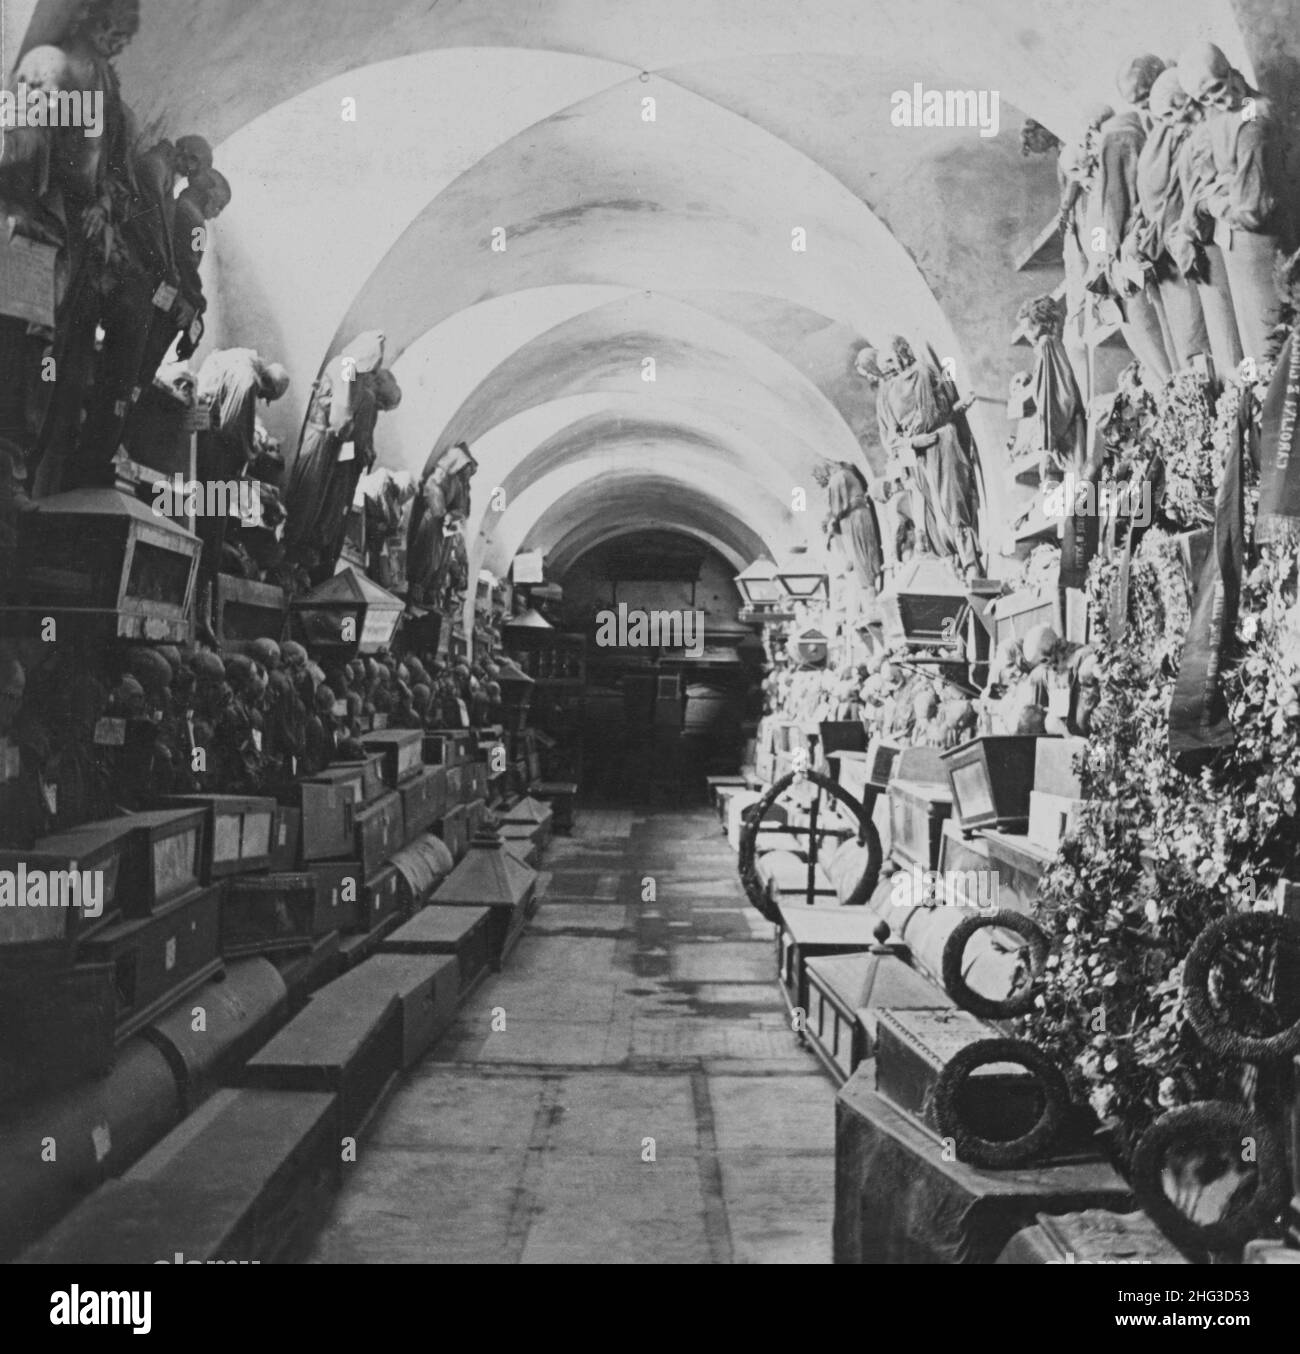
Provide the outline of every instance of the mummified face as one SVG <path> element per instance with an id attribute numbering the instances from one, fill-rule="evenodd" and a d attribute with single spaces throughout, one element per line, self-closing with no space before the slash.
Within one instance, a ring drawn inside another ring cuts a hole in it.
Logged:
<path id="1" fill-rule="evenodd" d="M 82 30 L 86 38 L 100 56 L 110 60 L 120 54 L 129 44 L 138 30 L 139 24 L 138 0 L 109 0 L 91 7 Z"/>

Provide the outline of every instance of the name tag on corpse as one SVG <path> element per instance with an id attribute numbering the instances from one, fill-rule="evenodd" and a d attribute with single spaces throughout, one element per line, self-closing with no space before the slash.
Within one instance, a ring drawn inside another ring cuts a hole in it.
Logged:
<path id="1" fill-rule="evenodd" d="M 123 718 L 103 717 L 97 721 L 94 731 L 94 744 L 102 746 L 121 746 L 125 745 L 126 722 Z"/>
<path id="2" fill-rule="evenodd" d="M 177 288 L 165 283 L 161 283 L 152 297 L 152 304 L 165 313 L 171 310 L 178 294 Z"/>

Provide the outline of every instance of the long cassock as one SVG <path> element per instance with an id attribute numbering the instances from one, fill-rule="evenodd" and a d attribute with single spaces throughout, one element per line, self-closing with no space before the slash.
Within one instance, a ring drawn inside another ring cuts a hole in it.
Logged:
<path id="1" fill-rule="evenodd" d="M 291 471 L 286 496 L 287 520 L 284 539 L 288 557 L 298 562 L 311 561 L 313 570 L 319 569 L 333 540 L 341 541 L 346 529 L 346 518 L 362 469 L 352 465 L 360 448 L 356 445 L 353 415 L 368 400 L 361 390 L 362 378 L 378 371 L 383 358 L 384 336 L 378 331 L 365 331 L 330 361 L 314 386 L 297 455 Z M 334 519 L 344 518 L 341 529 Z"/>
<path id="2" fill-rule="evenodd" d="M 1227 281 L 1244 355 L 1262 364 L 1277 304 L 1273 281 L 1273 263 L 1283 226 L 1283 210 L 1277 198 L 1285 181 L 1284 148 L 1272 101 L 1247 88 L 1243 97 L 1249 101 L 1250 117 L 1243 108 L 1210 109 L 1193 132 L 1193 153 L 1201 162 L 1200 194 L 1196 206 L 1214 220 L 1214 242 L 1222 252 Z"/>
<path id="3" fill-rule="evenodd" d="M 1099 128 L 1097 170 L 1089 198 L 1088 231 L 1101 230 L 1101 246 L 1095 255 L 1102 263 L 1123 312 L 1121 328 L 1127 343 L 1151 378 L 1162 384 L 1173 372 L 1164 338 L 1158 290 L 1150 280 L 1131 290 L 1118 271 L 1119 255 L 1138 209 L 1137 165 L 1146 137 L 1146 128 L 1140 113 L 1130 110 L 1110 117 Z"/>
<path id="4" fill-rule="evenodd" d="M 917 544 L 938 557 L 956 557 L 964 567 L 978 567 L 978 491 L 974 466 L 955 420 L 952 403 L 943 374 L 927 363 L 916 361 L 882 385 L 877 405 L 882 445 L 892 450 L 902 463 L 909 466 L 921 510 Z M 929 447 L 913 448 L 913 438 L 933 436 Z"/>
<path id="5" fill-rule="evenodd" d="M 840 535 L 846 546 L 857 579 L 866 596 L 874 596 L 879 590 L 884 561 L 879 523 L 863 477 L 853 465 L 840 462 L 827 483 L 828 505 L 832 533 Z"/>
<path id="6" fill-rule="evenodd" d="M 197 381 L 198 399 L 211 404 L 211 427 L 198 433 L 196 440 L 196 477 L 200 485 L 240 479 L 255 450 L 256 404 L 265 382 L 265 367 L 256 350 L 242 348 L 213 351 L 201 366 Z M 230 520 L 229 516 L 200 514 L 196 518 L 196 531 L 203 545 L 200 570 L 201 583 L 210 587 L 218 572 Z"/>
<path id="7" fill-rule="evenodd" d="M 1042 451 L 1041 478 L 1043 485 L 1064 482 L 1067 486 L 1080 487 L 1088 476 L 1086 414 L 1083 400 L 1062 340 L 1050 331 L 1035 338 L 1036 360 L 1033 376 L 1034 406 L 1033 418 Z M 1076 515 L 1072 492 L 1068 497 L 1062 526 L 1061 585 L 1079 587 L 1085 582 L 1088 561 L 1096 551 L 1097 521 L 1095 513 Z"/>
<path id="8" fill-rule="evenodd" d="M 1197 289 L 1184 273 L 1193 269 L 1180 266 L 1180 250 L 1183 264 L 1192 263 L 1179 239 L 1179 228 L 1185 209 L 1183 181 L 1178 169 L 1178 157 L 1191 131 L 1190 124 L 1159 122 L 1152 128 L 1139 154 L 1136 173 L 1136 187 L 1140 211 L 1130 237 L 1135 255 L 1153 268 L 1172 346 L 1172 357 L 1179 368 L 1186 367 L 1194 355 L 1210 353 L 1209 338 Z"/>
<path id="9" fill-rule="evenodd" d="M 411 601 L 423 605 L 436 605 L 444 573 L 450 558 L 450 549 L 444 531 L 445 523 L 463 521 L 471 507 L 469 478 L 474 463 L 470 455 L 458 446 L 450 449 L 426 468 L 413 506 L 408 535 L 407 571 Z"/>

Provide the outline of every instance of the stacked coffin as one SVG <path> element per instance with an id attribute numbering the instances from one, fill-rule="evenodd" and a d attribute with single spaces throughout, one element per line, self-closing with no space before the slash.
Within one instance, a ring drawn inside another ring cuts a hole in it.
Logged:
<path id="1" fill-rule="evenodd" d="M 212 1261 L 269 1263 L 296 1260 L 337 1185 L 340 1135 L 338 1099 L 333 1093 L 253 1089 L 221 1090 L 120 1178 L 102 1186 L 21 1257 L 23 1263 L 57 1264 L 188 1263 Z"/>
<path id="2" fill-rule="evenodd" d="M 26 907 L 0 909 L 5 929 L 0 984 L 0 1060 L 6 1092 L 64 1084 L 108 1070 L 117 1046 L 219 969 L 219 887 L 207 884 L 211 869 L 205 814 L 201 808 L 172 808 L 89 824 L 38 842 L 33 851 L 8 853 L 2 868 L 23 884 Z M 38 880 L 61 895 L 57 905 L 34 905 Z"/>
<path id="3" fill-rule="evenodd" d="M 503 837 L 527 839 L 540 850 L 544 850 L 550 841 L 554 813 L 548 804 L 526 795 L 514 803 L 510 808 L 499 810 L 497 815 Z"/>

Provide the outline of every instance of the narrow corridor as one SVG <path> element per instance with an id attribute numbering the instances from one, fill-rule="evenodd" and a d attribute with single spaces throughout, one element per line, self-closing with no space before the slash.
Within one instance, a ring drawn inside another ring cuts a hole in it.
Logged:
<path id="1" fill-rule="evenodd" d="M 731 852 L 711 811 L 580 811 L 573 837 L 553 841 L 543 866 L 553 876 L 548 894 L 503 972 L 492 976 L 470 997 L 456 1024 L 389 1100 L 365 1140 L 311 1257 L 317 1263 L 499 1262 L 824 1263 L 830 1260 L 834 1159 L 833 1090 L 795 1040 L 776 987 L 772 930 L 745 901 Z"/>

